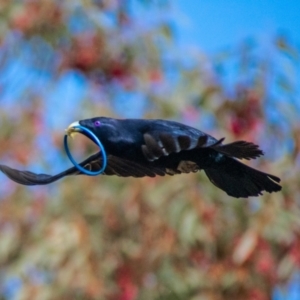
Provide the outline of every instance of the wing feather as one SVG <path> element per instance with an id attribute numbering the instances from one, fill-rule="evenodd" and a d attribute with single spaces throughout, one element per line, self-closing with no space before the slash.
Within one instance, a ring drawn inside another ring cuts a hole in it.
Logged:
<path id="1" fill-rule="evenodd" d="M 16 182 L 25 185 L 44 185 L 49 184 L 62 178 L 66 176 L 71 175 L 80 174 L 80 172 L 74 167 L 68 169 L 62 172 L 55 175 L 44 174 L 40 174 L 29 171 L 24 170 L 19 170 L 9 167 L 5 165 L 0 165 L 0 170 L 11 179 Z M 100 152 L 99 152 L 89 157 L 80 164 L 81 165 L 88 169 L 91 169 L 90 163 L 91 164 L 100 157 Z"/>
<path id="2" fill-rule="evenodd" d="M 107 166 L 103 174 L 106 175 L 114 175 L 122 177 L 144 177 L 146 176 L 151 177 L 155 177 L 156 175 L 163 176 L 166 174 L 170 174 L 168 170 L 162 167 L 158 167 L 150 164 L 142 164 L 126 160 L 115 156 L 109 155 L 108 160 Z M 62 178 L 66 176 L 74 175 L 78 175 L 83 174 L 74 167 L 68 169 L 58 174 L 54 175 L 44 174 L 40 174 L 24 170 L 19 170 L 9 167 L 5 165 L 0 165 L 0 170 L 11 179 L 17 183 L 30 186 L 31 185 L 44 185 L 49 184 Z M 99 170 L 102 165 L 102 156 L 99 152 L 89 157 L 79 164 L 90 171 L 95 171 Z"/>
<path id="3" fill-rule="evenodd" d="M 164 132 L 152 131 L 144 134 L 144 143 L 146 144 L 140 145 L 145 158 L 149 161 L 154 161 L 164 156 L 167 156 L 173 153 L 177 153 L 186 150 L 190 150 L 198 148 L 211 147 L 215 146 L 221 143 L 224 139 L 218 140 L 214 139 L 205 134 L 191 135 L 192 136 L 182 134 L 181 132 L 178 134 Z"/>

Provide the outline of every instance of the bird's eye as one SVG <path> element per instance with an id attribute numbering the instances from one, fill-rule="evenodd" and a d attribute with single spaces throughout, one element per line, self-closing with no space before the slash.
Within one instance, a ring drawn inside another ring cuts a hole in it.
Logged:
<path id="1" fill-rule="evenodd" d="M 101 125 L 101 122 L 97 120 L 97 121 L 94 122 L 94 124 L 97 128 L 98 127 Z"/>

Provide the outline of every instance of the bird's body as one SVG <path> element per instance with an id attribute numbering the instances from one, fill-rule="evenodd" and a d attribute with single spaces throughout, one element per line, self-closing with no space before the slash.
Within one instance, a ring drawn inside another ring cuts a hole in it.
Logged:
<path id="1" fill-rule="evenodd" d="M 242 141 L 235 142 L 227 145 L 222 144 L 223 139 L 219 140 L 192 127 L 179 123 L 165 120 L 117 119 L 102 117 L 98 117 L 77 122 L 70 125 L 67 133 L 74 134 L 74 124 L 79 124 L 93 132 L 101 141 L 107 154 L 108 162 L 103 175 L 116 175 L 124 177 L 131 176 L 135 177 L 172 175 L 184 173 L 196 172 L 203 169 L 211 182 L 234 197 L 244 197 L 260 195 L 262 191 L 272 192 L 281 190 L 278 177 L 258 171 L 243 164 L 236 159 L 250 159 L 258 157 L 264 153 L 256 145 Z M 57 180 L 67 175 L 80 174 L 75 167 L 53 176 L 44 174 L 36 174 L 31 172 L 12 169 L 0 164 L 0 170 L 17 182 L 26 185 L 47 184 Z M 100 152 L 93 155 L 80 164 L 90 170 L 98 170 L 101 166 L 102 160 Z"/>
<path id="2" fill-rule="evenodd" d="M 204 157 L 207 149 L 201 148 L 194 151 L 200 138 L 204 139 L 207 146 L 216 144 L 218 141 L 214 138 L 196 129 L 176 122 L 163 120 L 126 119 L 120 120 L 102 117 L 101 126 L 101 132 L 98 133 L 99 137 L 102 142 L 107 153 L 117 157 L 147 165 L 151 162 L 152 166 L 163 166 L 175 169 L 179 163 L 183 160 L 200 159 Z M 93 131 L 93 120 L 91 125 L 89 120 L 79 121 L 81 125 Z M 104 120 L 110 124 L 104 129 Z M 200 150 L 204 153 L 199 154 Z M 208 157 L 204 160 L 208 161 Z"/>

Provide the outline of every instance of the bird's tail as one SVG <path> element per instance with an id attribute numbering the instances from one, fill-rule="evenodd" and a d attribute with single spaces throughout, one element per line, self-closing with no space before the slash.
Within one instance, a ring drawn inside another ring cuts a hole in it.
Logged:
<path id="1" fill-rule="evenodd" d="M 280 179 L 276 176 L 265 173 L 252 168 L 244 164 L 233 158 L 224 156 L 220 162 L 216 163 L 215 169 L 213 165 L 212 167 L 204 170 L 206 174 L 212 183 L 218 187 L 223 190 L 229 195 L 235 197 L 243 197 L 256 196 L 261 195 L 263 191 L 272 192 L 276 192 L 281 190 L 281 186 L 279 185 Z"/>

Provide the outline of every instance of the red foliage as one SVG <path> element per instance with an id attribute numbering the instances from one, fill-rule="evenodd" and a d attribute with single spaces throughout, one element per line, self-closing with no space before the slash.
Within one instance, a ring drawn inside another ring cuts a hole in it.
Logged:
<path id="1" fill-rule="evenodd" d="M 268 300 L 270 299 L 266 293 L 265 293 L 261 290 L 257 288 L 251 290 L 248 297 L 246 298 L 249 300 Z"/>
<path id="2" fill-rule="evenodd" d="M 157 69 L 154 69 L 149 71 L 149 76 L 150 82 L 155 83 L 160 83 L 163 79 L 163 74 L 161 70 Z"/>
<path id="3" fill-rule="evenodd" d="M 97 69 L 102 58 L 103 52 L 103 44 L 101 36 L 96 34 L 93 32 L 87 32 L 73 37 L 70 46 L 64 50 L 62 57 L 61 69 L 63 70 L 67 68 L 73 69 L 77 69 L 84 73 L 87 73 L 93 70 Z"/>
<path id="4" fill-rule="evenodd" d="M 290 254 L 292 258 L 296 265 L 300 267 L 300 239 L 299 236 L 297 240 L 296 238 L 292 245 L 289 251 Z"/>
<path id="5" fill-rule="evenodd" d="M 46 27 L 51 27 L 58 26 L 62 21 L 62 11 L 60 7 L 57 3 L 49 1 L 26 1 L 21 10 L 11 17 L 11 24 L 12 28 L 16 29 L 25 34 L 30 34 L 37 30 L 37 31 L 46 29 Z"/>
<path id="6" fill-rule="evenodd" d="M 115 299 L 122 300 L 133 300 L 137 299 L 138 293 L 138 288 L 136 284 L 134 282 L 133 276 L 133 272 L 130 266 L 126 264 L 122 266 L 117 270 L 116 281 L 120 289 L 119 293 Z"/>
<path id="7" fill-rule="evenodd" d="M 237 137 L 241 137 L 246 135 L 251 136 L 255 132 L 261 128 L 262 122 L 262 110 L 261 101 L 257 94 L 253 91 L 244 90 L 241 97 L 236 100 L 237 102 L 233 104 L 234 109 L 232 111 L 232 115 L 230 123 L 230 128 L 233 134 Z"/>

